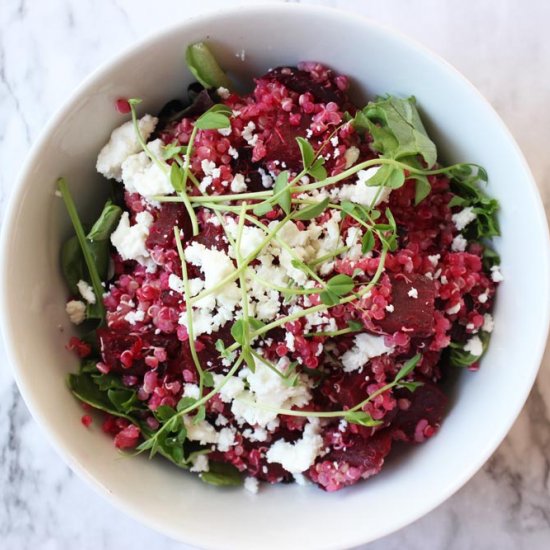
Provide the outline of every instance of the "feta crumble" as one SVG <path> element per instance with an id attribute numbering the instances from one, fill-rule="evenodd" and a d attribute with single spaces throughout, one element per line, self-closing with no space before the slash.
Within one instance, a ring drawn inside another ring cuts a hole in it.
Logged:
<path id="1" fill-rule="evenodd" d="M 259 489 L 259 482 L 257 478 L 251 477 L 246 477 L 244 483 L 244 489 L 253 494 L 257 494 Z"/>
<path id="2" fill-rule="evenodd" d="M 65 307 L 66 312 L 71 322 L 76 325 L 81 324 L 85 320 L 86 316 L 86 307 L 85 303 L 79 300 L 70 300 Z"/>
<path id="3" fill-rule="evenodd" d="M 118 181 L 122 181 L 122 164 L 129 156 L 139 152 L 142 149 L 135 133 L 132 121 L 128 121 L 113 131 L 108 142 L 101 150 L 97 158 L 96 167 L 97 171 L 108 179 L 114 179 Z M 158 122 L 157 118 L 147 114 L 138 121 L 139 131 L 146 142 L 153 132 Z"/>
<path id="4" fill-rule="evenodd" d="M 236 174 L 233 179 L 230 185 L 230 188 L 233 193 L 241 193 L 246 191 L 247 189 L 247 184 L 246 186 L 244 175 L 240 174 Z"/>
<path id="5" fill-rule="evenodd" d="M 130 227 L 129 215 L 127 211 L 123 213 L 116 229 L 111 235 L 111 241 L 123 260 L 134 260 L 150 269 L 154 267 L 154 263 L 151 259 L 145 243 L 148 236 L 150 227 L 153 222 L 153 216 L 149 213 L 145 211 L 136 214 L 136 223 Z"/>
<path id="6" fill-rule="evenodd" d="M 309 422 L 306 425 L 301 439 L 291 443 L 281 439 L 272 444 L 266 453 L 266 458 L 269 463 L 279 463 L 287 471 L 293 474 L 300 474 L 308 469 L 314 462 L 320 451 L 323 446 L 323 439 L 320 434 L 320 422 L 318 418 L 309 418 Z"/>
<path id="7" fill-rule="evenodd" d="M 466 207 L 458 213 L 452 215 L 452 220 L 457 230 L 459 231 L 463 230 L 466 226 L 477 218 L 477 216 L 474 212 L 472 207 Z"/>
<path id="8" fill-rule="evenodd" d="M 138 322 L 142 322 L 144 320 L 145 316 L 145 312 L 141 310 L 136 310 L 138 311 L 131 311 L 127 313 L 124 317 L 124 318 L 130 325 L 134 325 Z"/>
<path id="9" fill-rule="evenodd" d="M 371 358 L 392 353 L 394 349 L 394 346 L 388 347 L 384 341 L 384 336 L 378 336 L 366 333 L 355 335 L 355 344 L 353 348 L 343 354 L 342 359 L 343 368 L 344 372 L 350 372 L 357 371 L 367 363 Z"/>
<path id="10" fill-rule="evenodd" d="M 408 292 L 407 295 L 412 298 L 415 299 L 419 298 L 418 297 L 418 291 L 415 287 L 411 287 Z"/>
<path id="11" fill-rule="evenodd" d="M 368 186 L 367 183 L 378 171 L 380 167 L 372 167 L 365 170 L 360 170 L 357 174 L 357 179 L 355 183 L 344 185 L 331 191 L 331 195 L 333 199 L 339 202 L 346 200 L 365 206 L 370 207 L 371 205 L 376 206 L 387 201 L 392 190 L 386 187 L 372 186 Z"/>
<path id="12" fill-rule="evenodd" d="M 494 282 L 498 283 L 504 281 L 504 278 L 500 270 L 500 265 L 496 265 L 491 267 L 491 277 L 493 281 Z"/>
<path id="13" fill-rule="evenodd" d="M 206 454 L 199 454 L 192 459 L 192 465 L 190 469 L 191 472 L 205 472 L 209 471 L 209 460 Z"/>
<path id="14" fill-rule="evenodd" d="M 481 340 L 478 336 L 474 336 L 466 343 L 464 347 L 464 351 L 465 351 L 476 357 L 480 357 L 483 353 L 483 345 Z"/>
<path id="15" fill-rule="evenodd" d="M 96 297 L 93 289 L 90 284 L 83 280 L 78 280 L 77 287 L 81 296 L 90 304 L 96 304 Z"/>
<path id="16" fill-rule="evenodd" d="M 485 314 L 484 315 L 484 320 L 482 328 L 483 331 L 490 333 L 494 330 L 494 320 L 491 314 L 487 313 Z"/>
<path id="17" fill-rule="evenodd" d="M 457 252 L 464 252 L 466 249 L 467 244 L 467 240 L 460 234 L 458 234 L 453 240 L 451 246 L 451 250 Z"/>

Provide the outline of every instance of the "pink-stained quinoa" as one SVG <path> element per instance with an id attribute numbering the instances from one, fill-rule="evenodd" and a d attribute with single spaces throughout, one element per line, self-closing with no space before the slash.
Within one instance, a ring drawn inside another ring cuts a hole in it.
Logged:
<path id="1" fill-rule="evenodd" d="M 442 354 L 452 341 L 465 340 L 479 333 L 492 309 L 497 285 L 483 265 L 484 246 L 470 240 L 463 251 L 453 249 L 453 242 L 459 233 L 452 217 L 459 209 L 448 205 L 454 195 L 446 175 L 430 175 L 431 193 L 415 206 L 415 182 L 409 178 L 402 187 L 391 192 L 387 204 L 397 223 L 399 239 L 397 249 L 387 254 L 381 279 L 371 292 L 354 301 L 329 308 L 320 326 L 313 329 L 304 317 L 268 332 L 259 344 L 266 359 L 276 363 L 283 357 L 289 364 L 294 362 L 313 382 L 310 401 L 300 409 L 310 411 L 332 411 L 351 408 L 393 380 L 404 360 L 420 352 L 421 358 L 414 371 L 414 381 L 423 383 L 414 391 L 393 388 L 377 396 L 362 409 L 382 424 L 370 428 L 332 417 L 321 422 L 322 448 L 303 475 L 326 491 L 335 491 L 379 473 L 394 444 L 421 444 L 438 432 L 448 403 L 441 384 L 445 371 Z M 182 203 L 153 202 L 136 193 L 125 192 L 124 201 L 132 224 L 140 212 L 148 211 L 154 218 L 145 245 L 157 269 L 150 269 L 113 251 L 114 275 L 103 298 L 108 323 L 97 330 L 102 355 L 96 366 L 99 373 L 117 375 L 124 386 L 136 391 L 138 400 L 147 407 L 140 420 L 153 431 L 160 425 L 154 413 L 162 406 L 176 407 L 189 384 L 198 384 L 198 374 L 192 359 L 186 327 L 179 321 L 187 309 L 183 296 L 170 286 L 170 275 L 183 276 L 172 227 L 182 228 L 184 245 L 196 242 L 213 249 L 228 250 L 224 230 L 208 209 L 197 209 L 200 233 L 192 237 L 189 217 Z M 355 114 L 356 108 L 348 96 L 348 79 L 317 63 L 303 63 L 297 68 L 278 68 L 257 79 L 253 91 L 246 95 L 226 93 L 222 101 L 232 110 L 231 131 L 202 130 L 197 133 L 190 168 L 200 182 L 208 178 L 207 194 L 229 194 L 235 176 L 243 175 L 247 191 L 265 191 L 283 169 L 295 174 L 301 171 L 302 159 L 294 138 L 306 137 L 315 150 L 324 144 L 325 167 L 329 176 L 344 172 L 353 154 L 356 163 L 377 157 L 368 138 L 361 136 L 345 118 L 345 113 Z M 271 483 L 293 481 L 293 475 L 281 463 L 267 460 L 267 450 L 277 441 L 296 442 L 303 437 L 306 418 L 280 414 L 278 424 L 258 440 L 249 435 L 255 426 L 237 422 L 230 403 L 217 394 L 206 403 L 206 420 L 219 431 L 221 427 L 233 429 L 234 439 L 228 447 L 212 445 L 208 456 L 210 463 L 229 463 L 248 476 Z M 342 369 L 342 355 L 354 349 L 356 333 L 309 337 L 308 333 L 330 325 L 332 331 L 346 329 L 350 322 L 360 322 L 365 333 L 384 336 L 384 345 L 393 351 L 371 358 L 356 370 Z M 369 282 L 380 265 L 379 242 L 371 253 L 356 256 L 338 255 L 322 278 L 327 279 L 339 273 L 355 277 L 359 283 Z M 230 322 L 214 333 L 197 336 L 195 344 L 201 363 L 210 374 L 224 374 L 229 370 L 215 346 L 218 339 L 231 346 Z M 102 427 L 119 449 L 133 449 L 142 439 L 140 428 L 127 419 L 106 415 Z M 195 116 L 173 122 L 156 132 L 164 144 L 188 144 L 193 128 Z M 67 346 L 81 357 L 91 356 L 88 343 L 73 337 Z M 360 224 L 348 216 L 338 225 L 343 242 Z M 317 293 L 299 297 L 292 307 L 309 307 L 321 303 Z M 285 216 L 279 206 L 259 218 L 266 225 Z M 200 269 L 188 263 L 188 278 L 203 278 Z M 330 208 L 313 221 L 319 225 L 328 222 L 332 214 Z M 290 306 L 281 299 L 280 316 L 288 313 Z M 116 101 L 120 113 L 128 112 L 123 100 Z M 310 221 L 296 222 L 299 230 L 306 230 Z M 88 428 L 92 417 L 84 415 L 81 422 Z"/>

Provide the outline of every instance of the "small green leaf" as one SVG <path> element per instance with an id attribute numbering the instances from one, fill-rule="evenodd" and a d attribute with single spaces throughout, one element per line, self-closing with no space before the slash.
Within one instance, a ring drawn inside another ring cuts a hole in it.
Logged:
<path id="1" fill-rule="evenodd" d="M 206 388 L 214 388 L 215 386 L 213 375 L 212 373 L 208 371 L 204 371 L 203 374 L 203 383 Z"/>
<path id="2" fill-rule="evenodd" d="M 277 204 L 279 204 L 283 210 L 288 216 L 291 210 L 291 192 L 289 187 L 288 189 L 289 177 L 289 171 L 282 171 L 277 177 L 273 189 L 275 195 L 281 193 L 277 199 Z"/>
<path id="3" fill-rule="evenodd" d="M 189 397 L 182 397 L 177 404 L 177 412 L 180 412 L 189 408 L 193 406 L 197 401 L 195 398 Z"/>
<path id="4" fill-rule="evenodd" d="M 374 427 L 383 423 L 373 419 L 371 415 L 363 411 L 349 411 L 344 415 L 344 419 L 351 423 L 356 424 L 367 427 Z"/>
<path id="5" fill-rule="evenodd" d="M 336 305 L 340 303 L 340 297 L 336 293 L 329 289 L 322 291 L 319 295 L 321 302 L 326 305 L 331 306 Z"/>
<path id="6" fill-rule="evenodd" d="M 365 327 L 364 326 L 361 322 L 353 320 L 349 320 L 347 323 L 348 328 L 353 331 L 356 332 L 363 331 Z"/>
<path id="7" fill-rule="evenodd" d="M 206 416 L 206 409 L 204 405 L 200 405 L 197 410 L 196 414 L 193 419 L 193 424 L 196 425 L 200 423 L 205 420 Z"/>
<path id="8" fill-rule="evenodd" d="M 414 178 L 416 180 L 415 187 L 415 206 L 419 204 L 430 194 L 431 190 L 431 186 L 426 176 L 415 175 Z"/>
<path id="9" fill-rule="evenodd" d="M 327 172 L 324 166 L 324 160 L 322 157 L 318 157 L 310 167 L 309 166 L 308 172 L 312 177 L 319 181 L 321 181 L 327 178 Z"/>
<path id="10" fill-rule="evenodd" d="M 172 163 L 170 170 L 170 181 L 172 186 L 176 192 L 181 193 L 184 191 L 183 185 L 184 177 L 184 172 L 182 168 L 177 165 L 177 163 Z"/>
<path id="11" fill-rule="evenodd" d="M 419 387 L 423 385 L 423 382 L 399 382 L 396 386 L 397 388 L 401 388 L 409 390 L 411 393 L 413 392 Z"/>
<path id="12" fill-rule="evenodd" d="M 347 294 L 352 291 L 355 285 L 354 281 L 350 276 L 343 274 L 339 274 L 329 279 L 327 283 L 327 289 L 333 293 L 338 296 L 342 296 Z"/>
<path id="13" fill-rule="evenodd" d="M 161 405 L 154 411 L 157 419 L 162 422 L 165 422 L 171 418 L 176 414 L 176 410 L 174 408 L 167 405 Z"/>
<path id="14" fill-rule="evenodd" d="M 309 205 L 302 209 L 295 211 L 292 215 L 292 219 L 297 220 L 305 221 L 310 220 L 315 218 L 325 211 L 329 203 L 329 198 L 327 197 L 318 203 Z"/>
<path id="15" fill-rule="evenodd" d="M 259 203 L 253 208 L 253 212 L 255 216 L 261 217 L 270 212 L 274 209 L 274 207 L 269 201 L 266 201 Z"/>
<path id="16" fill-rule="evenodd" d="M 362 254 L 366 254 L 374 249 L 375 241 L 374 235 L 372 229 L 368 229 L 365 233 L 362 238 Z"/>
<path id="17" fill-rule="evenodd" d="M 245 344 L 247 334 L 245 331 L 245 324 L 243 319 L 238 319 L 240 320 L 235 321 L 232 326 L 230 331 L 232 336 L 235 341 L 241 345 Z"/>
<path id="18" fill-rule="evenodd" d="M 393 382 L 398 382 L 407 376 L 416 366 L 422 357 L 421 354 L 416 354 L 416 355 L 405 362 L 405 363 L 396 376 Z"/>
<path id="19" fill-rule="evenodd" d="M 86 238 L 90 241 L 108 241 L 119 220 L 123 210 L 118 206 L 111 203 L 111 201 L 107 201 L 99 217 L 93 225 Z"/>
<path id="20" fill-rule="evenodd" d="M 250 327 L 253 331 L 257 331 L 261 329 L 265 326 L 265 323 L 255 318 L 249 316 L 248 321 Z"/>
<path id="21" fill-rule="evenodd" d="M 206 483 L 217 486 L 240 486 L 243 482 L 243 474 L 238 471 L 233 465 L 223 463 L 210 462 L 210 472 L 204 472 L 199 475 L 200 479 Z"/>
<path id="22" fill-rule="evenodd" d="M 199 42 L 188 46 L 185 57 L 188 68 L 196 79 L 201 84 L 206 88 L 216 88 L 223 87 L 231 89 L 233 85 L 217 62 L 214 56 L 206 44 L 202 42 Z"/>
<path id="23" fill-rule="evenodd" d="M 171 143 L 167 145 L 162 148 L 162 159 L 166 161 L 172 159 L 176 157 L 185 155 L 187 151 L 187 146 L 182 146 L 177 143 Z"/>
<path id="24" fill-rule="evenodd" d="M 229 128 L 231 124 L 229 117 L 232 113 L 230 108 L 221 104 L 216 104 L 203 114 L 195 121 L 194 126 L 202 130 L 215 129 Z"/>
<path id="25" fill-rule="evenodd" d="M 309 142 L 305 139 L 301 137 L 297 137 L 296 140 L 298 144 L 301 153 L 303 165 L 306 170 L 310 168 L 313 162 L 315 157 L 315 153 L 312 147 Z"/>

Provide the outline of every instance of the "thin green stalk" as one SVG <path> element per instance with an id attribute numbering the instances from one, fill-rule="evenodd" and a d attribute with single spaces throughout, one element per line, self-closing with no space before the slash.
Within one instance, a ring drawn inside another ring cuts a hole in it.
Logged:
<path id="1" fill-rule="evenodd" d="M 103 294 L 104 290 L 102 284 L 95 262 L 90 251 L 84 230 L 82 225 L 75 205 L 66 182 L 64 178 L 59 178 L 57 182 L 58 188 L 62 195 L 67 211 L 72 223 L 88 270 L 96 299 L 96 303 L 101 313 L 103 319 L 105 316 L 105 309 L 103 303 Z"/>
<path id="2" fill-rule="evenodd" d="M 176 225 L 174 228 L 174 234 L 178 253 L 180 258 L 182 271 L 182 278 L 184 285 L 184 299 L 186 304 L 187 330 L 191 354 L 196 368 L 199 375 L 199 394 L 202 395 L 204 382 L 204 373 L 200 363 L 196 349 L 193 322 L 193 312 L 192 307 L 190 304 L 190 289 L 185 256 L 179 233 L 179 229 Z"/>

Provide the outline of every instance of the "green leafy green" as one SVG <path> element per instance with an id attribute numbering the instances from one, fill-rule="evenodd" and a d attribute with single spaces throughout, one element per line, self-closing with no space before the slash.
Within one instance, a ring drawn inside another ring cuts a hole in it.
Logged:
<path id="1" fill-rule="evenodd" d="M 230 119 L 232 112 L 230 108 L 222 104 L 215 104 L 198 118 L 197 119 L 194 124 L 195 127 L 202 130 L 215 129 L 229 128 L 231 124 Z"/>
<path id="2" fill-rule="evenodd" d="M 324 167 L 324 161 L 323 157 L 315 153 L 310 143 L 305 139 L 301 137 L 297 137 L 296 139 L 301 153 L 304 170 L 309 175 L 318 180 L 324 180 L 327 176 L 326 170 Z"/>
<path id="3" fill-rule="evenodd" d="M 329 203 L 329 199 L 328 197 L 317 203 L 309 205 L 299 210 L 295 211 L 292 215 L 292 219 L 296 220 L 307 221 L 315 218 L 321 214 L 325 211 Z"/>
<path id="4" fill-rule="evenodd" d="M 225 463 L 211 462 L 209 471 L 200 474 L 200 479 L 206 483 L 220 487 L 227 486 L 239 486 L 243 484 L 243 474 L 237 470 L 234 466 Z"/>
<path id="5" fill-rule="evenodd" d="M 356 411 L 349 411 L 342 417 L 347 421 L 351 423 L 356 424 L 367 427 L 375 427 L 383 423 L 380 421 L 374 420 L 370 414 L 360 410 Z"/>
<path id="6" fill-rule="evenodd" d="M 232 83 L 219 65 L 211 51 L 204 42 L 199 42 L 188 46 L 185 56 L 187 65 L 190 71 L 200 84 L 207 88 L 215 88 L 224 87 L 230 89 L 232 88 Z"/>
<path id="7" fill-rule="evenodd" d="M 490 334 L 486 332 L 480 332 L 478 335 L 482 344 L 482 353 L 478 356 L 474 355 L 469 352 L 464 350 L 464 343 L 451 342 L 450 346 L 449 361 L 451 366 L 465 368 L 469 367 L 473 364 L 480 360 L 480 359 L 487 350 L 490 340 Z"/>

